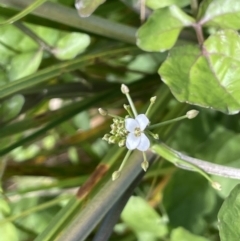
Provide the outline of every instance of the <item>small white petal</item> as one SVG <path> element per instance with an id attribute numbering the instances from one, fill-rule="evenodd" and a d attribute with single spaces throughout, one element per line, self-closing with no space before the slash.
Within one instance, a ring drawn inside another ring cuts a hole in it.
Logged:
<path id="1" fill-rule="evenodd" d="M 126 147 L 130 150 L 136 149 L 139 144 L 141 139 L 140 137 L 136 137 L 134 133 L 129 133 L 126 139 Z"/>
<path id="2" fill-rule="evenodd" d="M 145 129 L 149 123 L 149 120 L 145 114 L 141 114 L 137 116 L 136 119 L 139 124 L 139 126 L 142 131 L 145 130 Z"/>
<path id="3" fill-rule="evenodd" d="M 134 132 L 136 128 L 139 128 L 139 124 L 135 119 L 131 118 L 127 118 L 126 120 L 125 118 L 125 126 L 126 130 L 130 132 Z"/>
<path id="4" fill-rule="evenodd" d="M 139 145 L 137 147 L 138 150 L 142 151 L 146 151 L 150 146 L 150 142 L 147 136 L 143 133 L 142 132 L 140 139 Z"/>

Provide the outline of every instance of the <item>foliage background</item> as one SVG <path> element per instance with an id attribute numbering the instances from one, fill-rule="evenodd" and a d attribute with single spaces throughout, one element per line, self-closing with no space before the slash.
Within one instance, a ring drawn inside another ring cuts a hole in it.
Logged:
<path id="1" fill-rule="evenodd" d="M 199 71 L 197 77 L 204 75 L 206 80 L 198 79 L 194 88 L 197 98 L 190 102 L 184 94 L 179 97 L 177 91 L 185 88 L 184 76 L 181 71 L 187 70 L 188 54 L 195 51 L 189 45 L 199 45 L 199 35 L 190 26 L 197 11 L 201 1 L 157 1 L 151 0 L 147 1 L 146 16 L 150 15 L 155 8 L 161 13 L 157 21 L 148 20 L 143 26 L 140 20 L 140 7 L 135 6 L 135 1 L 107 1 L 99 6 L 102 1 L 92 1 L 94 14 L 86 18 L 79 17 L 72 0 L 64 1 L 60 0 L 48 1 L 16 22 L 7 25 L 5 21 L 33 2 L 28 0 L 8 1 L 0 0 L 1 19 L 0 36 L 0 141 L 1 145 L 0 152 L 1 159 L 0 168 L 2 191 L 0 202 L 0 232 L 2 241 L 53 240 L 108 240 L 106 236 L 111 235 L 110 240 L 217 241 L 221 239 L 229 241 L 239 240 L 239 205 L 237 201 L 238 185 L 230 198 L 226 198 L 239 181 L 216 176 L 212 178 L 222 184 L 222 192 L 215 191 L 205 179 L 198 174 L 180 169 L 149 151 L 148 156 L 151 166 L 145 175 L 140 169 L 141 155 L 137 152 L 130 158 L 120 179 L 115 182 L 111 182 L 111 175 L 119 166 L 125 154 L 125 149 L 108 144 L 100 138 L 109 131 L 111 120 L 99 115 L 97 109 L 103 107 L 118 115 L 126 115 L 123 106 L 127 102 L 120 90 L 120 85 L 124 83 L 128 85 L 138 110 L 146 111 L 151 96 L 158 96 L 157 100 L 151 112 L 151 123 L 156 123 L 180 116 L 193 107 L 184 102 L 195 104 L 194 108 L 201 112 L 196 119 L 183 121 L 156 129 L 162 142 L 183 153 L 209 162 L 238 168 L 240 166 L 238 96 L 236 96 L 236 103 L 229 98 L 223 103 L 219 101 L 223 94 L 214 83 L 207 70 L 196 67 L 195 71 Z M 211 3 L 222 6 L 214 1 L 202 1 L 200 17 L 207 13 L 210 19 L 203 31 L 206 38 L 217 31 L 216 23 L 228 29 L 240 29 L 234 24 L 239 13 L 239 4 L 221 0 L 231 17 L 224 19 L 214 18 L 214 11 L 209 7 Z M 176 51 L 178 57 L 170 72 L 166 58 L 174 45 L 186 48 L 179 52 L 174 48 L 170 55 Z M 160 12 L 174 4 L 178 5 L 171 16 L 179 16 L 184 23 L 179 25 L 179 21 L 168 21 L 168 13 Z M 231 71 L 230 91 L 238 91 L 237 72 Z M 239 41 L 230 34 L 229 49 L 234 49 L 230 54 L 236 51 Z M 175 32 L 168 36 L 164 27 L 176 24 L 179 35 Z M 224 205 L 219 214 L 220 220 L 224 220 L 220 235 L 217 216 L 223 201 Z M 235 223 L 235 228 L 225 229 L 229 224 Z M 157 72 L 164 76 L 164 84 Z M 228 63 L 233 61 L 230 55 Z"/>

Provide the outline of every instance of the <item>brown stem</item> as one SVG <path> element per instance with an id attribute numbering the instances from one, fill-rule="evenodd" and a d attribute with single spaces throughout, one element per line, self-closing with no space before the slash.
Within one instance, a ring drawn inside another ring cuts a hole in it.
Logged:
<path id="1" fill-rule="evenodd" d="M 195 29 L 195 30 L 197 37 L 199 45 L 202 46 L 204 42 L 204 38 L 202 30 L 202 25 L 201 25 L 197 23 L 192 27 Z"/>

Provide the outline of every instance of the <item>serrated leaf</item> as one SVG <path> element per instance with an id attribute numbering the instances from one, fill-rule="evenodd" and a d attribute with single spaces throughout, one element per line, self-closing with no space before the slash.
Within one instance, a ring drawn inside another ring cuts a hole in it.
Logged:
<path id="1" fill-rule="evenodd" d="M 238 184 L 232 191 L 228 197 L 224 202 L 222 206 L 219 211 L 218 216 L 219 221 L 218 222 L 220 234 L 221 241 L 239 241 L 240 233 L 240 228 L 239 230 L 240 224 L 240 184 Z"/>
<path id="2" fill-rule="evenodd" d="M 134 197 L 134 196 L 129 199 L 129 200 L 121 215 L 122 218 L 125 223 L 135 232 L 138 237 L 144 236 L 144 237 L 148 236 L 148 238 L 158 237 L 162 237 L 167 234 L 167 228 L 166 226 L 157 212 L 143 199 L 139 197 Z M 141 222 L 138 221 L 141 220 Z"/>
<path id="3" fill-rule="evenodd" d="M 91 15 L 96 9 L 97 7 L 106 1 L 107 0 L 76 0 L 75 5 L 76 9 L 77 9 L 80 16 L 81 17 L 87 17 Z"/>
<path id="4" fill-rule="evenodd" d="M 17 55 L 12 58 L 8 72 L 8 77 L 10 81 L 11 81 L 22 78 L 35 72 L 38 68 L 41 62 L 42 58 L 42 52 L 40 49 L 39 51 L 35 51 L 27 52 L 20 54 Z"/>
<path id="5" fill-rule="evenodd" d="M 173 46 L 177 40 L 179 34 L 183 27 L 189 26 L 193 24 L 195 20 L 182 11 L 178 6 L 172 5 L 172 6 L 156 10 L 149 18 L 146 23 L 142 25 L 139 29 L 137 33 L 137 45 L 142 49 L 146 51 L 153 51 L 162 52 L 167 50 L 173 47 Z"/>
<path id="6" fill-rule="evenodd" d="M 190 0 L 146 0 L 146 6 L 150 8 L 155 10 L 156 9 L 165 7 L 173 5 L 178 5 L 176 6 L 182 7 L 186 6 L 190 4 Z"/>
<path id="7" fill-rule="evenodd" d="M 195 235 L 191 233 L 187 230 L 181 227 L 177 227 L 179 228 L 173 229 L 173 231 L 171 233 L 170 241 L 209 241 L 209 240 L 203 237 Z"/>
<path id="8" fill-rule="evenodd" d="M 80 33 L 70 33 L 72 34 L 67 34 L 58 40 L 55 46 L 54 54 L 58 59 L 65 60 L 72 59 L 78 55 L 78 54 L 83 52 L 89 45 L 90 43 L 90 39 L 89 35 Z"/>
<path id="9" fill-rule="evenodd" d="M 239 94 L 240 83 L 239 78 L 240 74 L 240 70 L 238 67 L 240 63 L 240 57 L 238 53 L 240 50 L 240 38 L 237 32 L 230 30 L 226 30 L 224 31 L 220 31 L 210 37 L 204 42 L 202 50 L 197 46 L 190 46 L 178 47 L 172 50 L 168 58 L 159 69 L 159 74 L 161 75 L 162 79 L 169 87 L 174 95 L 179 101 L 197 105 L 218 110 L 228 114 L 235 114 L 239 112 L 240 108 L 240 92 Z"/>
<path id="10" fill-rule="evenodd" d="M 240 20 L 239 22 L 240 14 L 240 3 L 239 1 L 231 0 L 206 0 L 208 1 L 203 1 L 201 5 L 198 18 L 200 23 L 203 25 L 212 26 L 220 28 L 227 28 L 236 29 L 234 30 L 240 29 Z"/>

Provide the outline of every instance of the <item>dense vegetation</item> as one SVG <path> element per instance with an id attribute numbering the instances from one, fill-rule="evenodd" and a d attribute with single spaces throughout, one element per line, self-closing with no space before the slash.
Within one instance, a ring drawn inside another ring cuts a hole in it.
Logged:
<path id="1" fill-rule="evenodd" d="M 240 2 L 232 0 L 120 0 L 78 0 L 75 5 L 74 0 L 0 0 L 0 144 L 0 176 L 1 180 L 0 207 L 0 241 L 78 241 L 83 240 L 158 241 L 240 241 L 240 188 L 238 184 L 240 177 L 240 124 L 239 120 L 240 100 L 239 86 L 240 42 L 238 31 L 240 27 Z"/>

